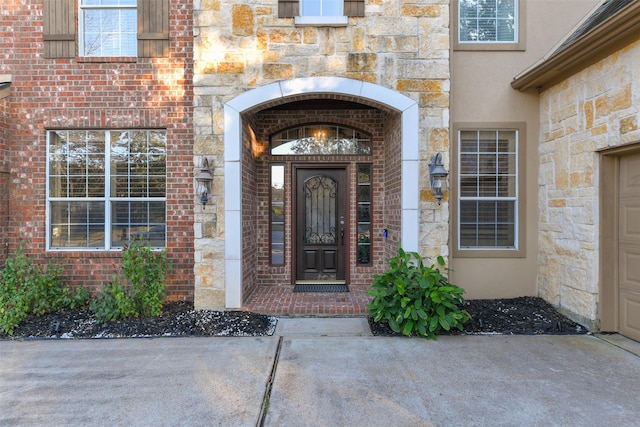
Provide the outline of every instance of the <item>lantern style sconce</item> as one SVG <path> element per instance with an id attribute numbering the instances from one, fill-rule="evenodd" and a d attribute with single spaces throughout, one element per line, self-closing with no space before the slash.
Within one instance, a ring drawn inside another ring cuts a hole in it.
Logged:
<path id="1" fill-rule="evenodd" d="M 209 166 L 209 160 L 205 157 L 202 165 L 201 170 L 195 177 L 197 184 L 197 188 L 196 192 L 203 206 L 204 210 L 208 201 L 211 196 L 211 182 L 213 181 L 213 177 L 210 171 Z"/>
<path id="2" fill-rule="evenodd" d="M 430 183 L 432 192 L 436 198 L 439 206 L 444 194 L 447 190 L 447 181 L 448 171 L 444 167 L 442 161 L 442 155 L 439 151 L 436 155 L 432 156 L 429 165 L 429 171 Z"/>

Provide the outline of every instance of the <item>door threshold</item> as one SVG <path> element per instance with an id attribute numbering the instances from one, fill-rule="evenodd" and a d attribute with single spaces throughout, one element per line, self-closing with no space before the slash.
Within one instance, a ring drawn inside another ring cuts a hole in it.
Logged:
<path id="1" fill-rule="evenodd" d="M 329 284 L 342 285 L 346 284 L 346 280 L 329 280 L 318 279 L 314 280 L 296 280 L 295 283 L 296 285 L 315 284 Z"/>

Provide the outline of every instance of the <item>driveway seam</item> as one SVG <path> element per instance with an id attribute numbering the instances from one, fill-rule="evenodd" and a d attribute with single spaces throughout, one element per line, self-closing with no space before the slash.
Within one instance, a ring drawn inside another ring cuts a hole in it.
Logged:
<path id="1" fill-rule="evenodd" d="M 256 427 L 263 427 L 269 406 L 269 402 L 274 381 L 281 351 L 283 341 L 283 337 L 280 335 L 274 357 L 273 363 L 271 369 L 267 382 L 264 395 L 262 401 L 259 415 L 258 419 L 256 423 Z"/>

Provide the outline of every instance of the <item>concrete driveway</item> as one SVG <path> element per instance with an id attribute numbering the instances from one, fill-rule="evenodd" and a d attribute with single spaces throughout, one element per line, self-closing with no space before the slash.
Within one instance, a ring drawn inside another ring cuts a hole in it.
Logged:
<path id="1" fill-rule="evenodd" d="M 436 342 L 419 339 L 370 337 L 363 319 L 281 319 L 274 337 L 252 338 L 184 338 L 81 340 L 0 341 L 0 425 L 21 426 L 179 426 L 358 426 L 363 425 L 442 426 L 587 426 L 640 425 L 640 344 L 617 336 L 466 336 L 440 337 Z"/>

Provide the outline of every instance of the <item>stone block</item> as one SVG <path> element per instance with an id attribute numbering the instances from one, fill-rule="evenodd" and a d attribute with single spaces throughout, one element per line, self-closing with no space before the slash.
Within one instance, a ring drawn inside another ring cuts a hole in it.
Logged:
<path id="1" fill-rule="evenodd" d="M 198 310 L 203 310 L 207 309 L 216 310 L 223 310 L 225 307 L 225 291 L 216 289 L 208 288 L 197 288 L 194 294 L 194 308 Z"/>
<path id="2" fill-rule="evenodd" d="M 249 36 L 254 34 L 254 14 L 252 9 L 250 6 L 242 4 L 237 4 L 232 6 L 232 34 L 240 36 Z"/>
<path id="3" fill-rule="evenodd" d="M 621 134 L 625 134 L 638 130 L 638 120 L 636 116 L 632 116 L 626 117 L 620 120 L 620 124 L 619 128 Z"/>
<path id="4" fill-rule="evenodd" d="M 399 79 L 397 83 L 396 89 L 400 91 L 407 92 L 443 92 L 443 80 L 419 79 Z"/>
<path id="5" fill-rule="evenodd" d="M 597 314 L 597 295 L 580 289 L 567 286 L 563 286 L 561 289 L 561 294 L 560 296 L 561 304 L 564 309 L 595 322 Z"/>
<path id="6" fill-rule="evenodd" d="M 372 72 L 377 69 L 378 61 L 377 62 L 378 57 L 377 54 L 371 53 L 350 53 L 347 58 L 347 72 L 354 72 L 361 73 Z"/>
<path id="7" fill-rule="evenodd" d="M 294 75 L 293 66 L 290 64 L 279 63 L 281 64 L 264 64 L 262 68 L 263 70 L 263 75 L 266 80 L 275 80 L 288 79 L 293 78 Z"/>

